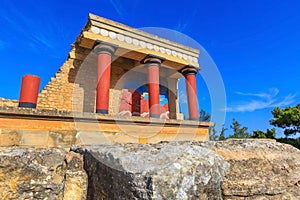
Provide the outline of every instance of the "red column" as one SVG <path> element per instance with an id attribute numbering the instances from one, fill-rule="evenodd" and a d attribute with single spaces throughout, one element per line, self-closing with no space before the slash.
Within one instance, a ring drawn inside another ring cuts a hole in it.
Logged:
<path id="1" fill-rule="evenodd" d="M 141 102 L 141 95 L 137 90 L 133 90 L 135 91 L 132 94 L 132 116 L 140 116 L 141 112 L 140 114 Z"/>
<path id="2" fill-rule="evenodd" d="M 24 77 L 23 75 L 22 82 L 20 96 L 19 103 L 19 107 L 36 108 L 37 101 L 39 88 L 40 83 L 40 79 L 38 76 L 30 75 L 25 75 Z"/>
<path id="3" fill-rule="evenodd" d="M 187 100 L 188 105 L 189 119 L 192 120 L 199 120 L 198 105 L 196 87 L 196 75 L 199 69 L 199 68 L 193 66 L 189 66 L 189 65 L 187 66 L 181 70 L 181 73 L 185 76 L 186 86 Z"/>
<path id="4" fill-rule="evenodd" d="M 110 79 L 112 57 L 112 56 L 115 50 L 115 47 L 103 42 L 99 42 L 101 43 L 95 47 L 94 50 L 97 53 L 98 57 L 98 81 L 97 86 L 96 107 L 96 113 L 108 114 L 109 106 L 109 99 Z"/>
<path id="5" fill-rule="evenodd" d="M 159 94 L 160 96 L 159 81 L 159 67 L 157 63 L 153 63 L 148 65 L 148 85 L 149 101 L 149 105 L 150 117 L 160 118 L 160 99 Z"/>
<path id="6" fill-rule="evenodd" d="M 145 63 L 148 68 L 148 83 L 149 103 L 149 111 L 150 117 L 160 118 L 160 99 L 159 94 L 160 96 L 159 81 L 159 68 L 161 64 L 161 63 L 166 59 L 155 55 L 149 54 L 141 61 L 144 65 Z"/>

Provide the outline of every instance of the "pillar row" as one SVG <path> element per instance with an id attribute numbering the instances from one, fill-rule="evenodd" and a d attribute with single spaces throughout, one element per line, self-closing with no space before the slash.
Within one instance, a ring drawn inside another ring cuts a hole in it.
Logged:
<path id="1" fill-rule="evenodd" d="M 97 55 L 98 67 L 97 77 L 98 77 L 97 85 L 96 104 L 96 113 L 108 114 L 109 106 L 109 93 L 110 87 L 111 71 L 111 67 L 112 57 L 117 47 L 117 46 L 112 44 L 100 41 L 97 41 L 95 47 L 94 46 L 94 51 Z"/>
<path id="2" fill-rule="evenodd" d="M 144 63 L 146 67 L 147 65 L 148 75 L 148 83 L 149 103 L 149 113 L 150 117 L 159 118 L 160 116 L 160 99 L 159 94 L 160 96 L 159 79 L 159 69 L 161 65 L 162 62 L 165 61 L 165 58 L 150 54 L 149 53 L 141 62 L 143 65 Z"/>
<path id="3" fill-rule="evenodd" d="M 196 84 L 196 75 L 199 70 L 199 68 L 194 66 L 188 65 L 179 71 L 182 73 L 185 78 L 186 85 L 187 101 L 188 105 L 189 119 L 192 120 L 199 120 L 199 114 L 197 97 Z"/>

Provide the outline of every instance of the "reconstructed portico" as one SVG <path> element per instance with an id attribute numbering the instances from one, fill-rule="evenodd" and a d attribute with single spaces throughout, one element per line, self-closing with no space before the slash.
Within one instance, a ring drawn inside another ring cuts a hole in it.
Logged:
<path id="1" fill-rule="evenodd" d="M 61 119 L 63 128 L 82 132 L 81 136 L 87 134 L 88 138 L 92 138 L 90 142 L 99 142 L 92 135 L 103 136 L 103 141 L 153 143 L 165 140 L 208 140 L 208 131 L 212 123 L 198 121 L 198 109 L 196 81 L 196 74 L 200 70 L 198 60 L 199 50 L 179 44 L 128 26 L 94 15 L 90 13 L 88 22 L 72 46 L 67 60 L 38 96 L 36 106 L 37 110 L 59 111 L 69 113 Z M 189 120 L 184 120 L 179 108 L 178 89 L 178 81 L 180 77 L 185 77 Z M 41 129 L 50 131 L 56 128 L 60 117 L 54 114 L 55 123 L 40 126 Z M 74 125 L 69 121 L 73 117 Z M 18 123 L 12 119 L 11 124 Z M 63 120 L 68 118 L 68 123 Z"/>
<path id="2" fill-rule="evenodd" d="M 77 40 L 78 49 L 88 49 L 97 53 L 97 72 L 98 76 L 97 78 L 96 113 L 111 114 L 117 114 L 121 112 L 116 108 L 118 100 L 122 99 L 120 89 L 130 89 L 136 90 L 140 85 L 136 84 L 135 88 L 126 88 L 126 84 L 116 86 L 117 82 L 130 70 L 146 75 L 148 81 L 143 84 L 147 84 L 149 104 L 149 113 L 150 117 L 160 118 L 161 113 L 160 103 L 160 79 L 166 79 L 165 87 L 169 90 L 168 101 L 168 118 L 177 119 L 183 119 L 179 111 L 178 98 L 178 90 L 177 88 L 178 80 L 181 76 L 185 76 L 186 80 L 186 90 L 188 98 L 189 115 L 189 119 L 198 120 L 198 106 L 196 92 L 196 84 L 195 75 L 199 69 L 198 59 L 199 51 L 159 37 L 91 14 L 88 17 L 90 21 Z M 119 67 L 113 63 L 119 60 L 124 63 L 131 63 L 131 65 Z M 78 58 L 75 50 L 69 56 Z M 114 105 L 109 104 L 111 98 L 114 98 Z M 115 70 L 120 76 L 115 80 L 116 75 Z M 77 109 L 73 107 L 78 106 L 73 103 L 72 110 Z M 136 117 L 137 112 L 133 113 Z"/>

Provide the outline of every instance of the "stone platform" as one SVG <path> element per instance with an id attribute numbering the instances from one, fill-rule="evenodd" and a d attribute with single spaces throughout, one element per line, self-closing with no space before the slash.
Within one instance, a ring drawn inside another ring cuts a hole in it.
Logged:
<path id="1" fill-rule="evenodd" d="M 168 120 L 152 118 L 130 117 L 123 117 L 115 115 L 109 115 L 89 113 L 81 113 L 43 110 L 24 108 L 20 108 L 4 107 L 0 112 L 0 146 L 20 146 L 24 147 L 28 146 L 43 147 L 61 147 L 68 148 L 72 145 L 86 145 L 106 143 L 157 143 L 161 141 L 183 141 L 187 140 L 202 141 L 209 140 L 208 136 L 209 128 L 212 124 L 211 122 L 205 122 L 182 120 L 176 120 L 172 119 Z"/>

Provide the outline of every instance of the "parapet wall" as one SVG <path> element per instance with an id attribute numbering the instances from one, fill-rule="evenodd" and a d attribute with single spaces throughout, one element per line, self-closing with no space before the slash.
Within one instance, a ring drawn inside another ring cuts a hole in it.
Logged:
<path id="1" fill-rule="evenodd" d="M 30 146 L 43 147 L 63 147 L 68 148 L 72 145 L 87 145 L 105 143 L 157 143 L 161 141 L 184 141 L 188 140 L 203 141 L 209 140 L 208 132 L 212 122 L 205 122 L 181 120 L 175 120 L 173 119 L 167 120 L 152 118 L 130 117 L 123 117 L 116 115 L 111 115 L 88 113 L 77 113 L 54 110 L 41 110 L 25 108 L 19 108 L 7 107 L 0 111 L 0 146 L 19 146 L 26 147 Z"/>
<path id="2" fill-rule="evenodd" d="M 19 101 L 17 100 L 13 100 L 2 98 L 0 98 L 0 107 L 3 107 L 1 108 L 6 107 L 18 107 L 18 105 Z"/>

